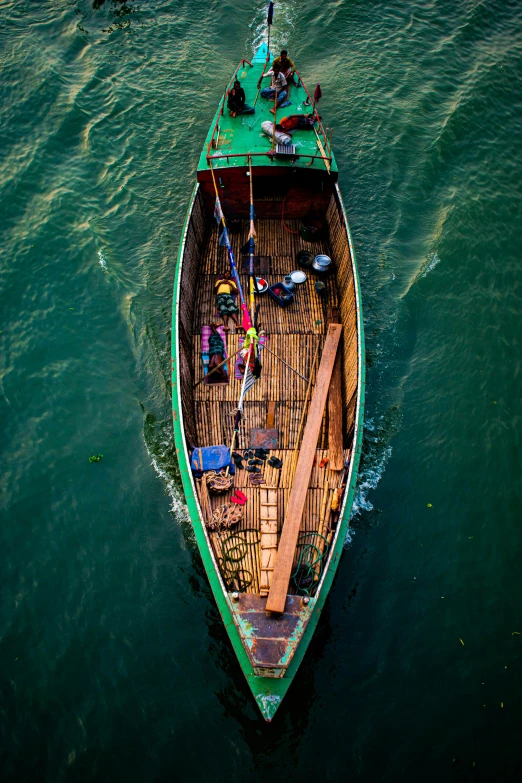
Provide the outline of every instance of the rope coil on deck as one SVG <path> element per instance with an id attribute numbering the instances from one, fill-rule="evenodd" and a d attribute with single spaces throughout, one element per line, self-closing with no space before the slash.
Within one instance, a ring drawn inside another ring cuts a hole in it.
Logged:
<path id="1" fill-rule="evenodd" d="M 314 595 L 319 583 L 322 572 L 324 566 L 323 562 L 327 554 L 329 546 L 326 538 L 318 533 L 314 532 L 305 532 L 300 535 L 297 544 L 297 548 L 302 547 L 294 570 L 291 577 L 298 594 L 310 596 Z M 312 542 L 305 543 L 308 538 L 315 539 L 319 539 L 319 546 Z"/>
<path id="2" fill-rule="evenodd" d="M 229 588 L 233 588 L 240 592 L 245 592 L 254 580 L 254 575 L 248 569 L 240 567 L 240 565 L 246 557 L 250 547 L 255 547 L 260 541 L 260 532 L 255 528 L 246 528 L 246 529 L 230 534 L 221 540 L 221 548 L 222 556 L 218 562 L 223 579 Z M 248 539 L 250 533 L 250 542 Z M 245 538 L 241 537 L 245 534 Z"/>
<path id="3" fill-rule="evenodd" d="M 230 489 L 233 484 L 233 477 L 224 473 L 213 471 L 209 471 L 206 475 L 206 481 L 208 489 L 215 494 L 220 494 Z"/>
<path id="4" fill-rule="evenodd" d="M 243 517 L 243 512 L 241 508 L 236 505 L 228 504 L 223 504 L 214 510 L 211 520 L 207 522 L 208 529 L 220 531 L 223 528 L 230 528 L 239 523 Z"/>

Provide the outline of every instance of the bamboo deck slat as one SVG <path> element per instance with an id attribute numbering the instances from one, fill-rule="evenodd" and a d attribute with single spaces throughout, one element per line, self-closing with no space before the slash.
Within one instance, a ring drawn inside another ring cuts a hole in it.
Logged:
<path id="1" fill-rule="evenodd" d="M 322 279 L 326 284 L 326 297 L 320 298 L 315 291 L 316 274 L 307 272 L 307 282 L 295 288 L 295 301 L 289 308 L 282 309 L 267 293 L 255 298 L 260 306 L 258 328 L 266 331 L 268 348 L 308 379 L 318 343 L 320 355 L 323 348 L 328 305 L 339 307 L 343 324 L 342 361 L 344 460 L 348 460 L 354 423 L 357 387 L 357 338 L 354 288 L 349 246 L 336 203 L 333 197 L 328 212 L 328 232 L 323 240 L 312 243 L 284 230 L 280 220 L 257 220 L 256 272 L 273 284 L 298 267 L 295 258 L 300 249 L 332 256 L 336 273 Z M 191 228 L 193 247 L 189 250 L 182 280 L 186 291 L 196 291 L 180 304 L 181 316 L 180 330 L 181 382 L 186 433 L 189 443 L 205 446 L 231 442 L 234 415 L 242 383 L 234 378 L 234 358 L 229 363 L 229 381 L 227 385 L 212 386 L 201 383 L 193 388 L 203 377 L 201 354 L 201 326 L 221 322 L 215 311 L 214 283 L 229 266 L 226 249 L 218 246 L 218 228 L 208 221 L 199 201 Z M 236 451 L 248 448 L 251 428 L 265 427 L 267 401 L 275 401 L 275 427 L 278 431 L 278 449 L 270 453 L 284 462 L 281 471 L 264 464 L 263 471 L 266 485 L 251 487 L 247 470 L 237 470 L 233 485 L 247 495 L 242 521 L 231 531 L 209 535 L 218 562 L 222 555 L 222 544 L 229 532 L 243 535 L 247 549 L 244 567 L 253 577 L 247 592 L 259 592 L 267 577 L 260 541 L 262 537 L 261 521 L 268 496 L 277 503 L 277 534 L 278 540 L 290 498 L 292 457 L 296 442 L 308 384 L 267 351 L 261 351 L 262 377 L 247 394 Z M 326 485 L 330 492 L 339 484 L 339 474 L 328 465 L 319 468 L 321 460 L 328 455 L 328 428 L 326 411 L 321 422 L 315 462 L 312 468 L 301 527 L 302 532 L 317 533 L 321 514 L 321 503 Z M 239 232 L 230 235 L 244 291 L 248 296 L 248 275 L 242 267 L 243 259 L 240 249 L 248 237 L 248 221 L 243 221 Z M 233 328 L 227 335 L 227 352 L 230 357 L 238 350 L 238 335 Z M 209 495 L 210 510 L 230 501 L 230 491 L 220 496 Z M 288 228 L 297 232 L 300 221 L 286 220 Z M 295 566 L 301 547 L 298 543 L 294 560 Z"/>

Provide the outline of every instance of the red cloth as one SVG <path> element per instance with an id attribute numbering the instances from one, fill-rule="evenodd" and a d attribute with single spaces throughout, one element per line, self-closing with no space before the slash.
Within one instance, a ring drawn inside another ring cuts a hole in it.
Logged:
<path id="1" fill-rule="evenodd" d="M 314 94 L 314 103 L 317 103 L 320 99 L 322 97 L 322 93 L 321 88 L 319 83 L 318 83 L 315 89 Z"/>

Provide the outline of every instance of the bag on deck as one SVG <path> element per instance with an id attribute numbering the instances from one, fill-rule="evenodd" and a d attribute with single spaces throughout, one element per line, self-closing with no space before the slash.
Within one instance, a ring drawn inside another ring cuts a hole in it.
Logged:
<path id="1" fill-rule="evenodd" d="M 195 477 L 200 478 L 203 474 L 203 472 L 212 470 L 217 471 L 229 467 L 229 474 L 234 475 L 235 471 L 235 466 L 230 456 L 230 451 L 227 445 L 208 446 L 207 447 L 195 448 L 191 456 L 191 469 Z"/>
<path id="2" fill-rule="evenodd" d="M 279 131 L 275 131 L 275 141 L 280 144 L 291 144 L 292 140 L 290 136 L 287 134 Z M 263 133 L 264 133 L 271 138 L 274 134 L 274 124 L 270 121 L 267 120 L 262 123 L 261 126 Z"/>

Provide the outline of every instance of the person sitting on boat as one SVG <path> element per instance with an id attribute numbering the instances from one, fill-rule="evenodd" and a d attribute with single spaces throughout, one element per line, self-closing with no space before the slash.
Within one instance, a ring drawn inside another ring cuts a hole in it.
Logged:
<path id="1" fill-rule="evenodd" d="M 276 124 L 276 130 L 286 132 L 284 133 L 289 133 L 295 130 L 313 130 L 315 120 L 321 118 L 314 114 L 310 114 L 308 115 L 290 115 L 280 120 L 280 122 Z"/>
<path id="2" fill-rule="evenodd" d="M 271 83 L 270 87 L 262 89 L 260 94 L 264 98 L 273 100 L 277 94 L 277 105 L 279 106 L 284 102 L 287 97 L 287 81 L 279 66 L 274 64 L 273 68 L 267 72 L 262 74 L 258 82 L 258 89 L 260 88 L 262 79 L 271 76 Z"/>
<path id="3" fill-rule="evenodd" d="M 238 291 L 237 285 L 231 277 L 230 271 L 228 269 L 221 278 L 219 278 L 215 284 L 216 298 L 216 308 L 223 320 L 226 332 L 229 328 L 228 323 L 230 317 L 238 327 L 239 323 L 236 315 L 239 311 L 235 301 L 235 296 Z"/>
<path id="4" fill-rule="evenodd" d="M 213 371 L 208 379 L 207 383 L 216 383 L 229 380 L 226 368 L 224 364 L 225 345 L 218 331 L 216 324 L 210 324 L 211 333 L 209 336 L 209 364 L 208 369 Z"/>
<path id="5" fill-rule="evenodd" d="M 286 50 L 282 50 L 279 57 L 275 58 L 273 62 L 273 66 L 278 66 L 289 84 L 294 82 L 295 66 L 293 61 L 288 57 L 288 53 Z"/>
<path id="6" fill-rule="evenodd" d="M 233 88 L 229 92 L 227 105 L 230 112 L 230 116 L 234 117 L 240 114 L 251 114 L 255 113 L 255 108 L 246 104 L 246 98 L 245 93 L 238 80 L 234 82 Z"/>

